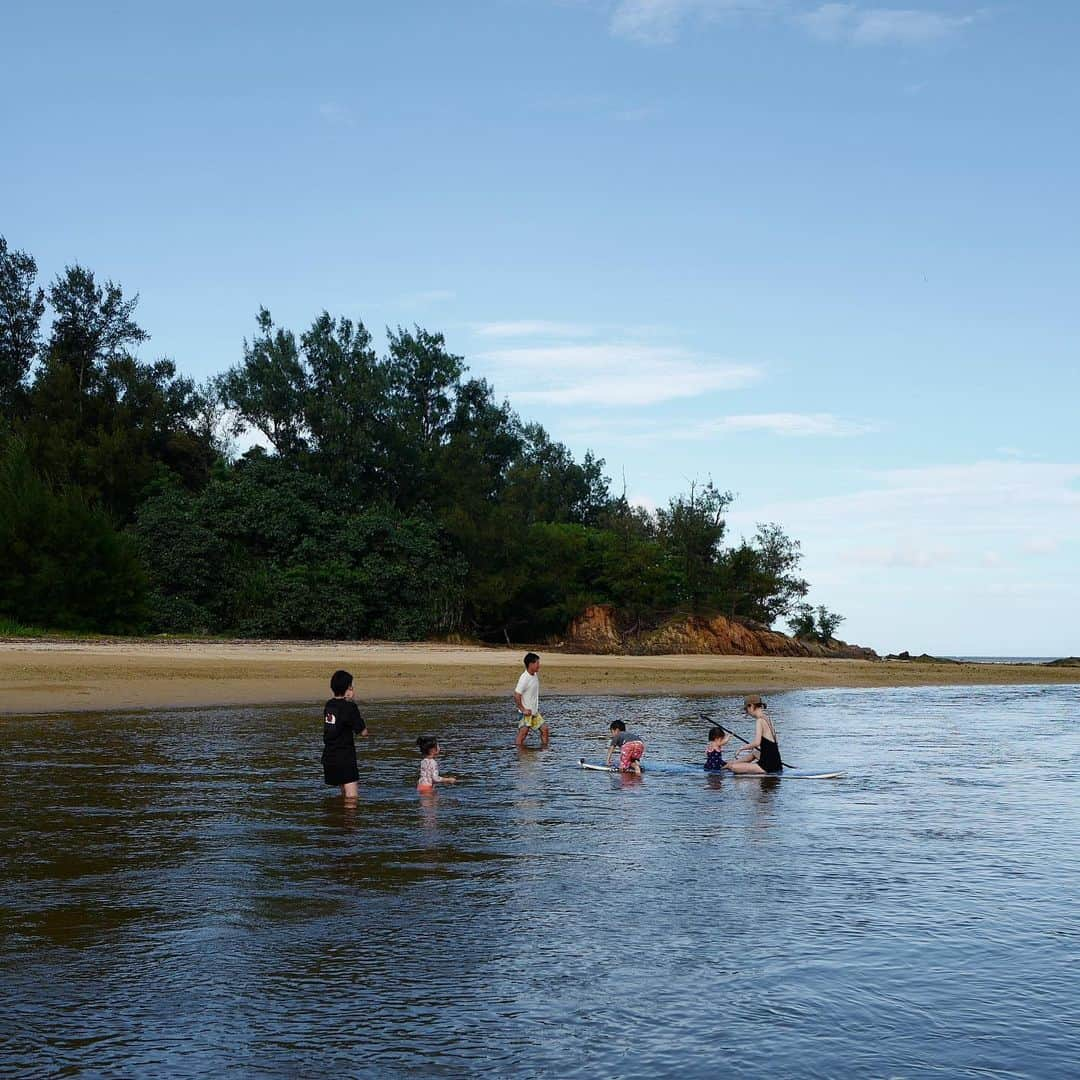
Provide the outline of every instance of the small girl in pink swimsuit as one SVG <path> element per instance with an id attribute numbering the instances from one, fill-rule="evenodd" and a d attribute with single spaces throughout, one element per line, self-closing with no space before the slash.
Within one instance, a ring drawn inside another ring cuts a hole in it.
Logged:
<path id="1" fill-rule="evenodd" d="M 435 785 L 440 783 L 453 784 L 457 782 L 456 777 L 440 775 L 437 760 L 440 750 L 437 738 L 433 736 L 422 736 L 417 739 L 417 745 L 422 755 L 419 780 L 417 786 L 417 790 L 422 793 L 430 793 L 434 791 Z"/>

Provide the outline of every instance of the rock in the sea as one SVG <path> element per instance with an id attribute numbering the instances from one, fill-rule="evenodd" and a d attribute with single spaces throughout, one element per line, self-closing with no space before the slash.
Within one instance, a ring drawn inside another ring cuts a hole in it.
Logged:
<path id="1" fill-rule="evenodd" d="M 924 652 L 916 656 L 912 656 L 907 650 L 897 654 L 887 654 L 885 659 L 895 661 L 906 661 L 916 663 L 957 664 L 962 662 L 951 658 L 940 657 L 936 657 Z"/>

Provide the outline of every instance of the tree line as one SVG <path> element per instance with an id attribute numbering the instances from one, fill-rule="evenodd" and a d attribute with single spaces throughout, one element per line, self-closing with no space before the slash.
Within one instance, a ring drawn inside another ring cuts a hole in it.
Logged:
<path id="1" fill-rule="evenodd" d="M 135 320 L 138 297 L 74 264 L 43 288 L 34 258 L 0 239 L 0 615 L 17 623 L 61 629 L 286 637 L 419 639 L 456 633 L 491 640 L 539 640 L 560 634 L 588 604 L 612 603 L 626 619 L 649 626 L 677 613 L 726 614 L 768 625 L 787 617 L 804 637 L 830 637 L 840 617 L 806 604 L 799 543 L 776 524 L 762 524 L 752 538 L 729 542 L 726 518 L 733 496 L 709 481 L 671 498 L 667 506 L 651 514 L 613 490 L 602 460 L 587 452 L 580 461 L 541 427 L 522 418 L 448 349 L 443 335 L 417 327 L 390 329 L 381 355 L 364 323 L 323 312 L 299 335 L 262 310 L 235 366 L 200 384 L 180 374 L 173 360 L 137 358 L 149 335 Z M 237 455 L 234 439 L 253 430 L 266 443 Z"/>

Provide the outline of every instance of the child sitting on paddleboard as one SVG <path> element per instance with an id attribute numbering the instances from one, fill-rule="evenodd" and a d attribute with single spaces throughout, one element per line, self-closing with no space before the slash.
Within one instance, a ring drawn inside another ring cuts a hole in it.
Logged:
<path id="1" fill-rule="evenodd" d="M 611 735 L 605 765 L 610 767 L 611 760 L 616 750 L 620 751 L 619 771 L 641 774 L 641 760 L 645 752 L 645 743 L 639 736 L 627 732 L 625 723 L 621 720 L 615 720 L 610 724 L 609 729 Z"/>
<path id="2" fill-rule="evenodd" d="M 453 784 L 457 782 L 456 777 L 440 775 L 437 760 L 440 750 L 437 738 L 433 736 L 422 736 L 417 739 L 417 745 L 422 757 L 420 768 L 420 775 L 416 790 L 422 793 L 433 793 L 436 784 L 444 783 Z"/>
<path id="3" fill-rule="evenodd" d="M 731 740 L 731 733 L 721 726 L 714 726 L 709 729 L 704 768 L 708 771 L 718 771 L 723 769 L 726 764 L 722 754 L 722 748 Z"/>

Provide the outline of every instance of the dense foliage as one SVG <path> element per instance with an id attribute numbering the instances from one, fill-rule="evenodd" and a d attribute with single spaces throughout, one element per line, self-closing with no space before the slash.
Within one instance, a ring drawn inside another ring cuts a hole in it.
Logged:
<path id="1" fill-rule="evenodd" d="M 647 626 L 675 613 L 727 613 L 766 624 L 797 613 L 807 628 L 799 545 L 776 524 L 761 525 L 753 538 L 728 544 L 725 516 L 733 497 L 710 482 L 675 497 L 654 515 L 613 494 L 602 462 L 588 453 L 580 462 L 540 426 L 523 420 L 447 348 L 443 336 L 420 328 L 388 330 L 388 349 L 381 357 L 363 323 L 323 313 L 299 336 L 261 310 L 237 365 L 200 387 L 178 373 L 172 360 L 140 361 L 135 350 L 150 337 L 135 321 L 137 300 L 80 266 L 69 267 L 46 290 L 38 286 L 35 260 L 0 241 L 0 578 L 0 617 L 22 624 L 111 631 L 135 630 L 301 637 L 414 639 L 456 632 L 494 639 L 535 640 L 560 633 L 589 603 L 612 602 L 625 617 Z M 252 430 L 268 445 L 235 457 L 231 439 Z"/>

